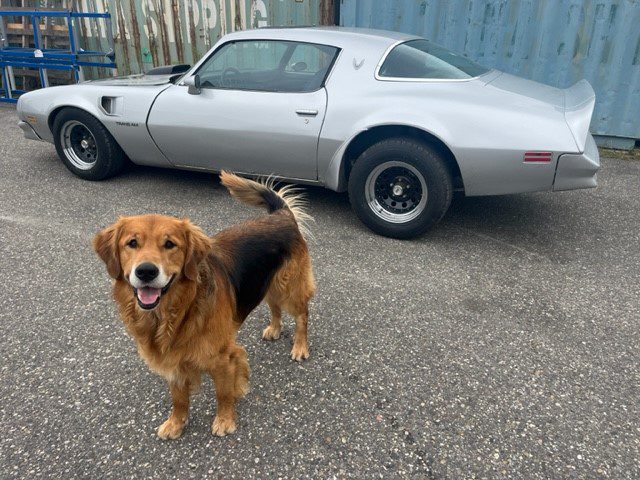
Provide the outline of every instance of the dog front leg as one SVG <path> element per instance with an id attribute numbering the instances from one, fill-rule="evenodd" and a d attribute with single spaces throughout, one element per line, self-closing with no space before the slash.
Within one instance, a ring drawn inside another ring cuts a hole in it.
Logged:
<path id="1" fill-rule="evenodd" d="M 179 438 L 187 422 L 188 416 L 190 398 L 190 384 L 188 380 L 181 379 L 168 382 L 172 398 L 172 410 L 169 417 L 158 429 L 157 434 L 162 440 Z"/>
<path id="2" fill-rule="evenodd" d="M 236 431 L 236 416 L 235 405 L 237 400 L 245 395 L 248 391 L 249 366 L 245 349 L 236 345 L 220 355 L 211 371 L 215 386 L 217 402 L 217 413 L 212 425 L 212 433 L 219 436 L 223 436 Z"/>

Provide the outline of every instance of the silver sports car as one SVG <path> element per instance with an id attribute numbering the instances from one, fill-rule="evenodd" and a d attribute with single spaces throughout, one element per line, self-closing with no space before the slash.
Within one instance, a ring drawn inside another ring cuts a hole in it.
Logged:
<path id="1" fill-rule="evenodd" d="M 376 233 L 404 239 L 421 234 L 439 221 L 448 209 L 455 189 L 470 196 L 595 187 L 600 158 L 589 128 L 596 96 L 586 80 L 562 90 L 484 67 L 419 37 L 384 31 L 338 28 L 280 28 L 243 31 L 224 36 L 195 66 L 160 67 L 144 75 L 85 82 L 78 85 L 48 88 L 24 94 L 18 101 L 19 123 L 27 138 L 54 143 L 61 159 L 76 176 L 95 181 L 117 174 L 129 160 L 135 164 L 208 171 L 230 170 L 248 175 L 271 175 L 297 183 L 317 184 L 336 191 L 347 191 L 357 216 Z"/>

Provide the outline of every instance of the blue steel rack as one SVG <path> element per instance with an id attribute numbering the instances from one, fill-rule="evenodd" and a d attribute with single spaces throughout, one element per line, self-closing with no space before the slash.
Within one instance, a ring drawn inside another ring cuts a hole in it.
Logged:
<path id="1" fill-rule="evenodd" d="M 0 10 L 0 102 L 17 102 L 17 98 L 26 91 L 16 89 L 13 68 L 27 68 L 38 69 L 40 80 L 42 87 L 48 87 L 47 69 L 72 71 L 76 82 L 83 80 L 82 67 L 91 67 L 116 68 L 111 20 L 110 13 L 87 13 L 67 11 L 33 10 Z M 105 19 L 107 40 L 110 48 L 110 52 L 90 51 L 78 48 L 78 38 L 74 29 L 74 20 L 83 18 L 98 19 Z M 65 18 L 67 23 L 69 43 L 69 49 L 53 48 L 41 48 L 42 44 L 39 27 L 40 19 L 45 17 Z M 4 25 L 6 17 L 29 17 L 33 32 L 34 48 L 29 48 L 10 46 L 7 33 Z"/>

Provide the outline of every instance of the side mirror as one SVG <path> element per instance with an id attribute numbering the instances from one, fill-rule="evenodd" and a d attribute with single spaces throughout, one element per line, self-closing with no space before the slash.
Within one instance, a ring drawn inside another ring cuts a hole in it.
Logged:
<path id="1" fill-rule="evenodd" d="M 184 85 L 188 86 L 188 93 L 192 95 L 199 95 L 201 92 L 201 88 L 200 77 L 197 73 L 195 75 L 188 77 L 183 81 Z"/>

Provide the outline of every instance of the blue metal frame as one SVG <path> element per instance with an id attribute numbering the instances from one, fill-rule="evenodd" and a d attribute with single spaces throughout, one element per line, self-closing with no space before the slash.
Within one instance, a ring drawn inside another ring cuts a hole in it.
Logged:
<path id="1" fill-rule="evenodd" d="M 0 79 L 5 88 L 0 88 L 0 102 L 8 102 L 15 103 L 24 90 L 12 90 L 7 71 L 7 67 L 29 68 L 38 68 L 40 80 L 43 87 L 48 86 L 46 70 L 72 70 L 77 83 L 80 78 L 80 67 L 91 67 L 116 68 L 115 62 L 108 56 L 109 52 L 89 51 L 77 51 L 76 38 L 73 19 L 80 18 L 107 19 L 107 31 L 111 30 L 111 17 L 109 13 L 87 13 L 68 11 L 46 11 L 34 10 L 30 11 L 18 10 L 0 10 L 0 22 L 4 21 L 4 17 L 29 17 L 33 30 L 34 48 L 13 47 L 0 45 Z M 69 49 L 41 49 L 39 19 L 44 17 L 67 18 L 69 40 Z M 90 57 L 104 57 L 106 61 L 89 61 Z M 113 53 L 113 44 L 112 35 L 107 36 L 112 51 Z M 35 57 L 36 50 L 40 51 L 42 56 Z"/>

